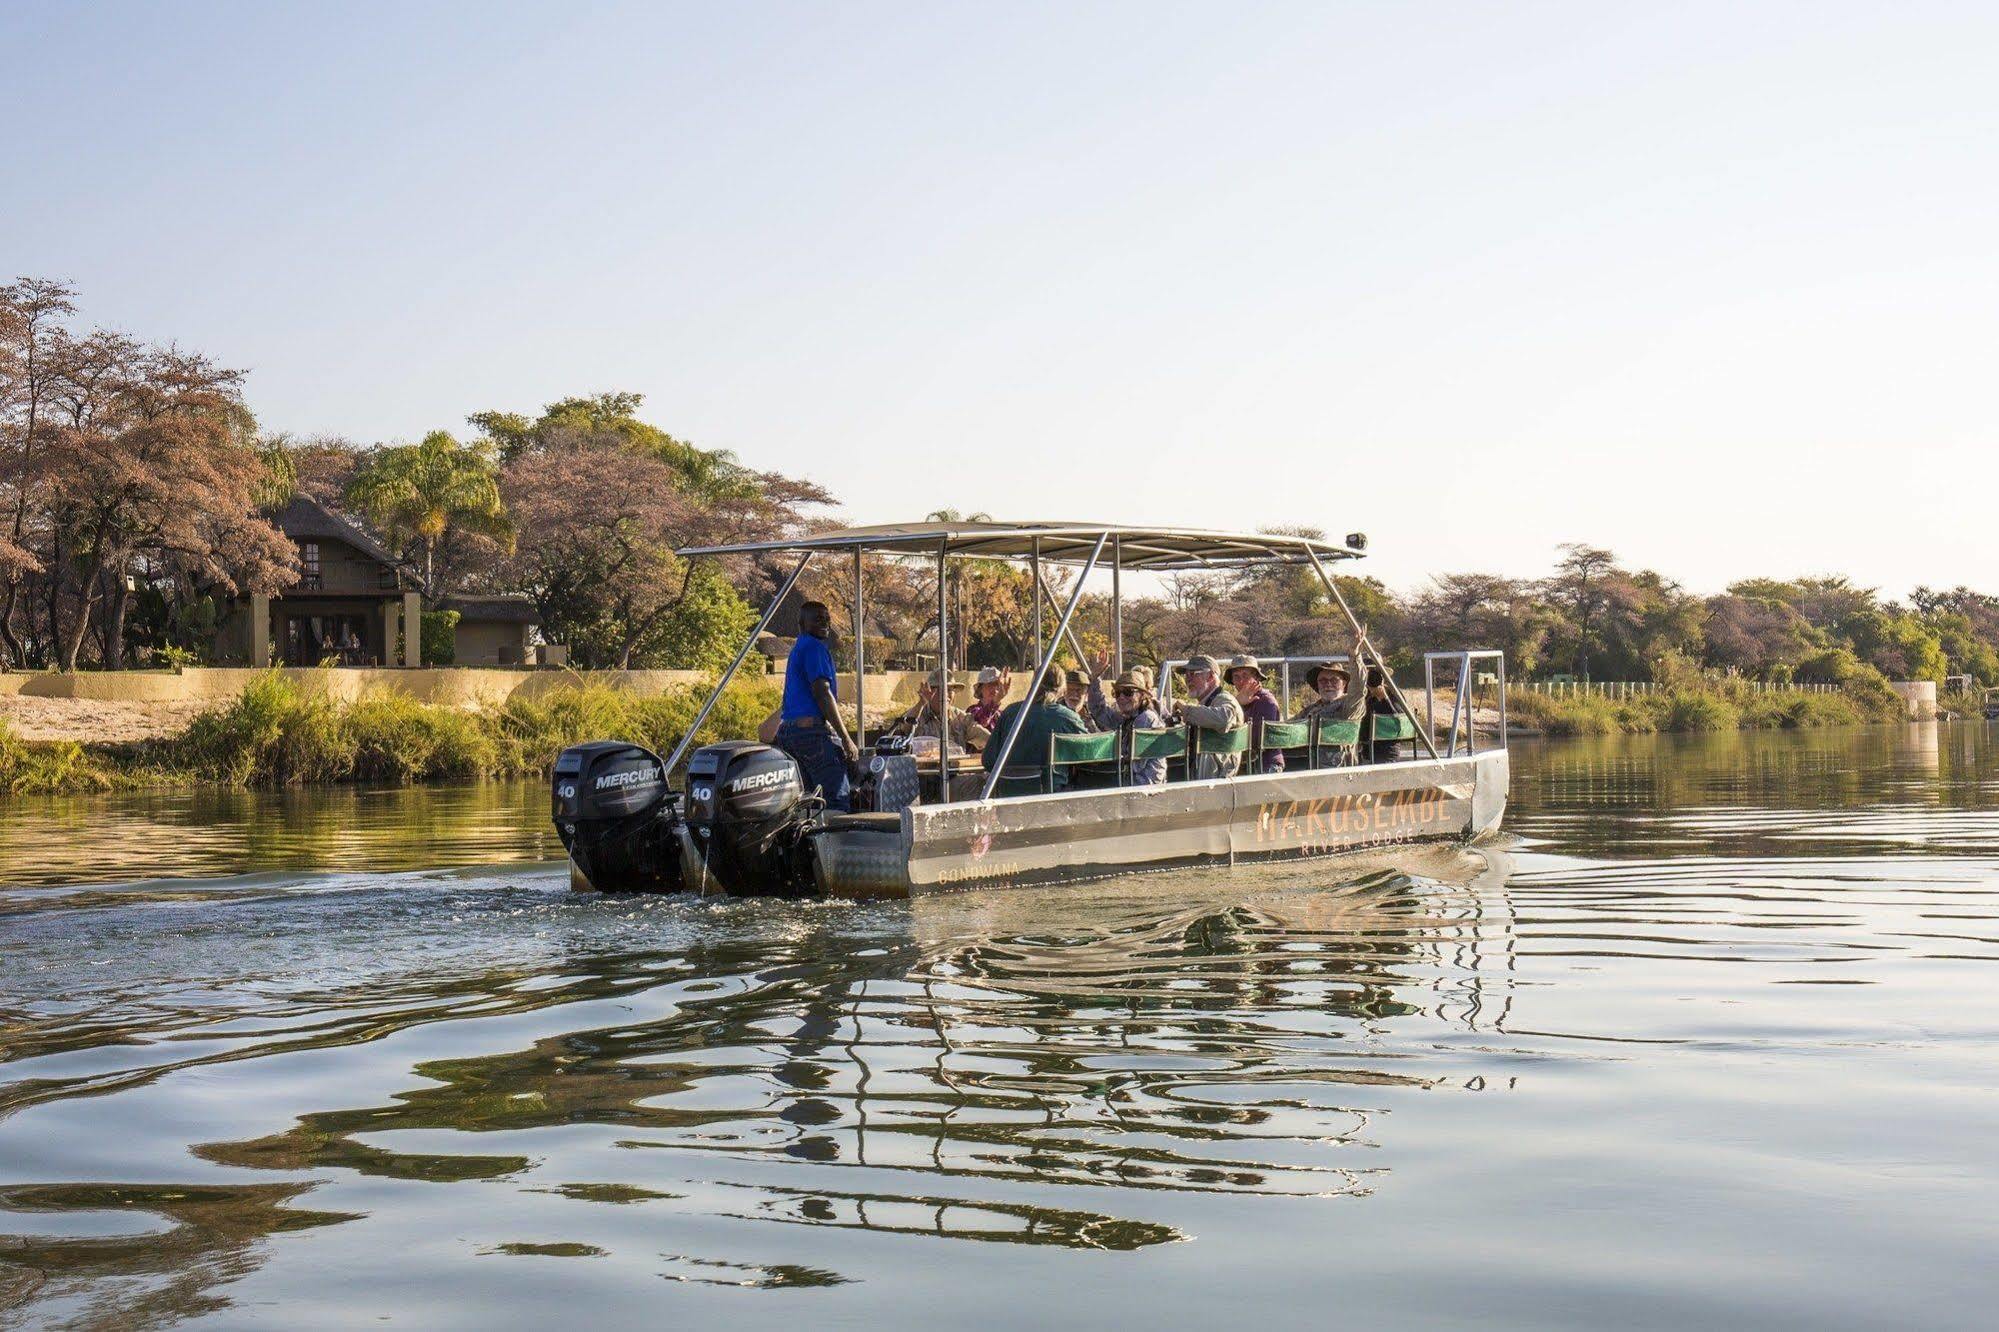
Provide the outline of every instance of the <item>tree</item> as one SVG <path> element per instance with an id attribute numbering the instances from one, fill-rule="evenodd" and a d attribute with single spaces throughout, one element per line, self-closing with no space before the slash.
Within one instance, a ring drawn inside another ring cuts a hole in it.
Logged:
<path id="1" fill-rule="evenodd" d="M 15 626 L 25 576 L 43 567 L 28 548 L 30 518 L 36 511 L 47 480 L 43 466 L 49 414 L 61 380 L 61 347 L 66 340 L 59 322 L 74 311 L 74 289 L 64 282 L 22 277 L 0 289 L 0 492 L 5 498 L 8 527 L 0 537 L 0 577 L 6 585 L 0 604 L 0 636 L 16 668 L 27 664 L 24 646 Z"/>
<path id="2" fill-rule="evenodd" d="M 588 667 L 701 666 L 714 664 L 727 639 L 740 640 L 755 621 L 714 564 L 693 564 L 672 553 L 677 534 L 688 526 L 692 505 L 676 486 L 673 468 L 648 454 L 575 446 L 523 455 L 504 470 L 504 494 L 521 533 L 507 568 L 515 584 L 535 600 L 545 635 L 570 644 L 576 664 Z"/>
<path id="3" fill-rule="evenodd" d="M 1706 603 L 1705 658 L 1707 665 L 1755 678 L 1770 679 L 1787 678 L 1802 659 L 1816 648 L 1820 636 L 1793 606 L 1772 598 L 1728 593 L 1709 598 Z"/>
<path id="4" fill-rule="evenodd" d="M 503 505 L 493 445 L 483 440 L 465 446 L 446 431 L 430 431 L 418 444 L 378 449 L 368 456 L 345 489 L 349 502 L 385 533 L 406 559 L 412 546 L 420 553 L 423 591 L 429 599 L 438 596 L 437 554 L 454 533 L 468 533 L 506 542 L 512 539 L 513 526 Z"/>
<path id="5" fill-rule="evenodd" d="M 51 631 L 63 669 L 74 670 L 94 617 L 101 617 L 100 652 L 107 668 L 123 666 L 124 620 L 132 571 L 141 559 L 177 566 L 229 590 L 272 591 L 296 579 L 292 547 L 256 510 L 256 493 L 267 477 L 240 394 L 241 372 L 219 368 L 202 356 L 171 349 L 144 348 L 117 338 L 94 338 L 96 353 L 83 355 L 66 374 L 66 419 L 51 448 L 51 526 L 64 559 L 52 568 Z M 64 627 L 57 601 L 67 592 L 75 615 Z"/>
<path id="6" fill-rule="evenodd" d="M 1406 644 L 1426 650 L 1496 649 L 1505 653 L 1509 670 L 1523 676 L 1533 674 L 1558 615 L 1538 600 L 1530 584 L 1503 576 L 1477 573 L 1442 574 L 1401 609 L 1397 634 Z"/>
<path id="7" fill-rule="evenodd" d="M 1565 553 L 1552 576 L 1542 585 L 1546 598 L 1563 612 L 1573 653 L 1573 670 L 1584 680 L 1590 679 L 1591 655 L 1598 645 L 1602 620 L 1612 601 L 1611 575 L 1619 571 L 1613 551 L 1570 541 L 1559 546 Z"/>

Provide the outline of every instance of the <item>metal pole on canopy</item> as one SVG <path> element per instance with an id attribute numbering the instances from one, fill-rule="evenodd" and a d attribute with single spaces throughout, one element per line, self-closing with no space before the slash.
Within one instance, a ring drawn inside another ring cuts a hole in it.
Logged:
<path id="1" fill-rule="evenodd" d="M 1382 659 L 1316 553 L 1308 547 L 1306 552 L 1316 572 L 1355 632 L 1362 646 L 1379 665 Z M 1391 696 L 1416 729 L 1425 749 L 1433 760 L 1440 757 L 1429 730 L 1416 720 L 1401 691 L 1384 666 L 1383 671 L 1384 681 Z M 1353 666 L 1361 676 L 1359 683 L 1365 689 L 1365 663 L 1356 661 Z"/>
<path id="2" fill-rule="evenodd" d="M 950 800 L 949 674 L 950 670 L 950 644 L 947 614 L 948 589 L 947 566 L 949 540 L 947 536 L 940 543 L 937 560 L 937 600 L 939 652 L 939 667 L 943 674 L 943 689 L 937 711 L 937 724 L 939 743 L 939 781 L 938 804 L 948 804 Z"/>
<path id="3" fill-rule="evenodd" d="M 1088 657 L 1073 627 L 1067 632 L 1067 640 L 1071 648 L 1077 655 L 1079 661 L 1087 662 Z M 1049 606 L 1058 607 L 1062 604 L 1044 578 L 1037 583 L 1039 594 L 1046 597 Z M 1062 637 L 1059 633 L 1055 641 L 1059 643 Z M 1040 656 L 1040 649 L 1037 645 L 1036 656 Z"/>
<path id="4" fill-rule="evenodd" d="M 667 762 L 666 771 L 670 774 L 675 770 L 718 700 L 804 572 L 813 552 L 808 551 L 802 556 L 773 599 L 732 662 L 722 676 Z"/>
<path id="5" fill-rule="evenodd" d="M 1122 675 L 1124 670 L 1124 651 L 1122 637 L 1121 568 L 1121 547 L 1119 538 L 1113 535 L 1112 544 L 1112 615 L 1113 669 L 1114 675 Z"/>
<path id="6" fill-rule="evenodd" d="M 1031 539 L 1031 569 L 1035 592 L 1032 597 L 1034 610 L 1034 656 L 1037 660 L 1041 656 L 1044 640 L 1044 626 L 1042 600 L 1039 590 L 1041 586 L 1040 540 L 1038 535 Z"/>
<path id="7" fill-rule="evenodd" d="M 854 640 L 853 657 L 855 678 L 856 728 L 856 744 L 864 746 L 866 741 L 865 690 L 865 628 L 863 566 L 863 550 L 856 546 L 853 560 L 854 590 L 851 632 Z"/>
<path id="8" fill-rule="evenodd" d="M 1080 571 L 1077 584 L 1059 621 L 1054 637 L 1047 646 L 1028 685 L 1028 693 L 1014 712 L 1014 723 L 1006 732 L 981 794 L 981 800 L 990 800 L 1007 763 L 1025 717 L 1027 707 L 1039 696 L 1040 682 L 1050 666 L 1063 634 L 1069 631 L 1070 622 L 1082 597 L 1089 573 L 1094 569 L 1109 539 L 1109 532 L 1100 535 L 1089 559 Z"/>

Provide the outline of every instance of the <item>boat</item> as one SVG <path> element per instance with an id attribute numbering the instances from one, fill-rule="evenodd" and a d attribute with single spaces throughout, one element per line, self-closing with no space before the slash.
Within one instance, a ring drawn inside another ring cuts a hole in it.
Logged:
<path id="1" fill-rule="evenodd" d="M 852 566 L 854 619 L 864 617 L 866 555 L 935 561 L 939 647 L 950 644 L 946 590 L 953 560 L 1013 560 L 1032 572 L 1035 681 L 1053 666 L 1065 642 L 1084 658 L 1072 624 L 1091 576 L 1109 575 L 1113 671 L 1124 670 L 1123 577 L 1285 565 L 1311 569 L 1367 659 L 1380 659 L 1329 569 L 1366 553 L 1363 533 L 1336 542 L 1308 536 L 1089 523 L 956 521 L 849 528 L 782 541 L 691 547 L 678 552 L 684 559 L 795 556 L 785 580 L 670 756 L 614 740 L 565 749 L 553 769 L 552 815 L 577 887 L 598 890 L 867 898 L 1080 882 L 1150 871 L 1303 859 L 1425 843 L 1472 843 L 1496 832 L 1507 800 L 1504 655 L 1494 649 L 1424 653 L 1425 715 L 1417 718 L 1391 675 L 1386 681 L 1398 713 L 1344 726 L 1372 726 L 1361 750 L 1393 748 L 1386 761 L 1327 766 L 1355 737 L 1320 724 L 1272 725 L 1251 736 L 1168 728 L 1069 742 L 1073 757 L 1051 740 L 1050 764 L 1110 758 L 1107 769 L 1123 775 L 1132 757 L 1167 757 L 1298 745 L 1299 759 L 1272 773 L 1251 760 L 1233 777 L 1082 788 L 996 798 L 1018 732 L 992 736 L 997 758 L 977 797 L 953 799 L 950 762 L 928 765 L 884 741 L 863 760 L 882 779 L 875 809 L 829 813 L 788 754 L 748 739 L 693 747 L 694 737 L 814 560 Z M 1498 705 L 1498 734 L 1479 735 L 1471 704 L 1480 687 L 1492 689 Z M 854 709 L 866 718 L 865 638 L 854 634 Z M 1454 682 L 1448 731 L 1437 718 L 1438 679 Z M 1051 566 L 1074 572 L 1065 601 L 1047 581 Z M 950 737 L 938 734 L 932 754 L 950 753 Z"/>

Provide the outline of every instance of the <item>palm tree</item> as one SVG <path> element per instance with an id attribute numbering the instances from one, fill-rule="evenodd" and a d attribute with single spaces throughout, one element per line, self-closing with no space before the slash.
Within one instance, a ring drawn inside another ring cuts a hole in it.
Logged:
<path id="1" fill-rule="evenodd" d="M 513 529 L 500 496 L 497 465 L 490 443 L 462 444 L 446 431 L 431 431 L 417 444 L 379 449 L 359 470 L 347 489 L 347 500 L 370 518 L 405 555 L 410 545 L 421 543 L 424 596 L 435 597 L 435 559 L 438 548 L 452 531 L 483 535 L 511 543 Z"/>

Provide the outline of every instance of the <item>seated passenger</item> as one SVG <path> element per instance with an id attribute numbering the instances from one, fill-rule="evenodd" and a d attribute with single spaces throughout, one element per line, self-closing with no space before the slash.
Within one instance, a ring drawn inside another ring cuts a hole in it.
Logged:
<path id="1" fill-rule="evenodd" d="M 1265 673 L 1255 655 L 1240 654 L 1231 659 L 1227 671 L 1227 681 L 1241 708 L 1245 721 L 1251 728 L 1251 744 L 1253 748 L 1261 744 L 1261 728 L 1265 722 L 1281 721 L 1283 715 L 1277 699 L 1265 686 Z M 1262 754 L 1262 772 L 1283 771 L 1285 755 L 1280 750 Z"/>
<path id="2" fill-rule="evenodd" d="M 1092 678 L 1089 685 L 1088 706 L 1101 731 L 1161 728 L 1162 720 L 1156 708 L 1151 672 L 1143 666 L 1131 668 L 1117 677 L 1112 689 L 1112 701 L 1105 702 L 1100 678 Z M 1130 766 L 1129 781 L 1131 785 L 1162 784 L 1166 779 L 1166 760 L 1162 758 L 1133 759 Z M 1110 664 L 1108 654 L 1102 654 L 1093 661 L 1093 669 L 1100 674 L 1107 671 Z"/>
<path id="3" fill-rule="evenodd" d="M 1359 706 L 1360 693 L 1350 691 L 1351 672 L 1347 666 L 1329 661 L 1313 666 L 1306 681 L 1317 697 L 1294 714 L 1292 721 L 1308 721 L 1321 718 L 1338 721 L 1350 720 Z"/>
<path id="4" fill-rule="evenodd" d="M 891 726 L 891 733 L 936 736 L 938 727 L 938 701 L 944 689 L 944 671 L 934 671 L 918 685 L 918 701 L 896 719 Z M 967 752 L 978 752 L 988 740 L 991 731 L 972 719 L 965 709 L 948 704 L 947 725 L 953 744 Z M 962 682 L 952 681 L 950 686 L 954 693 L 964 688 Z"/>
<path id="5" fill-rule="evenodd" d="M 1397 741 L 1372 741 L 1373 719 L 1379 716 L 1394 716 L 1407 715 L 1388 688 L 1393 676 L 1377 658 L 1377 664 L 1367 668 L 1366 683 L 1365 708 L 1367 719 L 1368 761 L 1373 763 L 1392 762 L 1397 758 Z"/>
<path id="6" fill-rule="evenodd" d="M 1294 716 L 1295 721 L 1336 723 L 1352 721 L 1359 717 L 1365 702 L 1365 692 L 1352 687 L 1352 671 L 1347 667 L 1331 661 L 1313 667 L 1308 680 L 1318 697 Z M 1358 761 L 1357 746 L 1348 743 L 1333 751 L 1321 751 L 1322 761 L 1329 766 L 1348 766 Z M 1351 660 L 1360 661 L 1363 650 L 1362 645 L 1356 642 Z"/>
<path id="7" fill-rule="evenodd" d="M 1064 688 L 1060 697 L 1062 704 L 1078 714 L 1087 729 L 1094 731 L 1100 729 L 1095 723 L 1087 703 L 1087 690 L 1094 681 L 1083 670 L 1071 669 L 1066 672 Z"/>
<path id="8" fill-rule="evenodd" d="M 974 703 L 966 710 L 971 718 L 990 732 L 995 729 L 1005 696 L 1010 687 L 1010 672 L 992 667 L 983 667 L 973 685 Z"/>
<path id="9" fill-rule="evenodd" d="M 1225 732 L 1242 726 L 1244 722 L 1241 706 L 1236 697 L 1220 684 L 1213 659 L 1203 654 L 1189 659 L 1184 669 L 1191 701 L 1174 705 L 1174 720 L 1195 730 Z M 1192 779 L 1199 780 L 1234 776 L 1241 766 L 1241 754 L 1202 754 L 1190 758 Z"/>
<path id="10" fill-rule="evenodd" d="M 1008 705 L 999 715 L 991 738 L 982 754 L 982 764 L 991 773 L 1012 729 L 1019 728 L 1001 778 L 993 790 L 996 797 L 1027 795 L 1042 792 L 1048 768 L 1050 737 L 1059 734 L 1086 734 L 1081 718 L 1058 700 L 1063 683 L 1060 673 L 1051 669 L 1036 683 L 1037 687 L 1027 699 Z M 1069 780 L 1066 768 L 1055 768 L 1052 781 L 1056 790 L 1065 789 Z"/>

